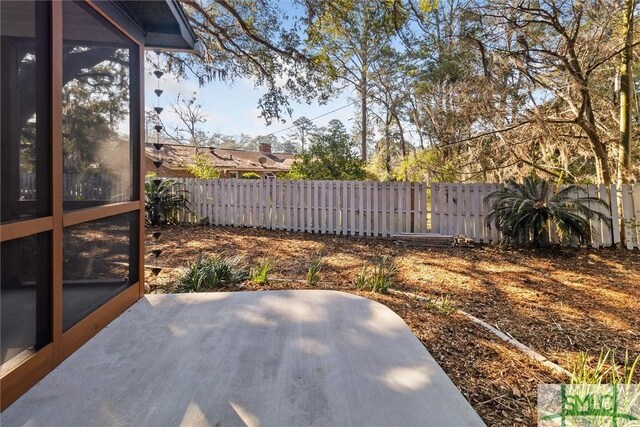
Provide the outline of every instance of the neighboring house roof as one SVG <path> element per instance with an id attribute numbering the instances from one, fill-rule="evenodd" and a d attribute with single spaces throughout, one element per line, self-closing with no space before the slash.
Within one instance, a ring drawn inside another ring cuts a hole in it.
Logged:
<path id="1" fill-rule="evenodd" d="M 163 144 L 161 149 L 157 150 L 152 143 L 145 143 L 145 156 L 153 160 L 163 160 L 163 165 L 171 169 L 184 169 L 188 166 L 194 164 L 196 152 L 205 157 L 214 166 L 219 169 L 226 170 L 257 171 L 289 171 L 295 159 L 295 155 L 286 153 L 269 153 L 257 151 L 249 151 L 237 149 L 231 149 L 208 147 L 180 144 Z"/>

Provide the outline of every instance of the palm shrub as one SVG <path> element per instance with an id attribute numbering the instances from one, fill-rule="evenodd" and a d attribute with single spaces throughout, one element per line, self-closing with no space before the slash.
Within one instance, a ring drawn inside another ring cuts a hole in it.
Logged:
<path id="1" fill-rule="evenodd" d="M 188 191 L 182 187 L 182 184 L 172 179 L 150 179 L 145 182 L 145 210 L 147 214 L 147 219 L 151 225 L 157 226 L 163 223 L 169 223 L 175 221 L 180 210 L 185 210 L 191 213 L 189 206 Z"/>
<path id="2" fill-rule="evenodd" d="M 592 208 L 598 206 L 609 207 L 606 203 L 599 198 L 582 196 L 586 192 L 575 184 L 550 195 L 550 183 L 528 176 L 521 184 L 509 179 L 504 187 L 489 193 L 484 199 L 492 202 L 492 207 L 485 220 L 487 225 L 493 225 L 502 232 L 502 244 L 528 245 L 543 246 L 549 244 L 549 224 L 554 223 L 561 242 L 570 242 L 574 237 L 583 242 L 588 241 L 591 236 L 591 227 L 589 221 L 592 217 L 606 218 L 606 216 Z M 574 198 L 573 194 L 579 195 Z"/>

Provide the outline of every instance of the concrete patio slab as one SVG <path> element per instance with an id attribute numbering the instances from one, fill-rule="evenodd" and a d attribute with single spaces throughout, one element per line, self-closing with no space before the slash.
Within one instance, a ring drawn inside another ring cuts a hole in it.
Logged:
<path id="1" fill-rule="evenodd" d="M 482 421 L 400 317 L 383 305 L 367 299 L 341 292 L 307 290 L 301 291 L 282 291 L 149 295 L 135 304 L 1 414 L 1 426 L 175 426 L 230 426 L 234 425 L 263 426 L 468 426 L 483 425 Z"/>

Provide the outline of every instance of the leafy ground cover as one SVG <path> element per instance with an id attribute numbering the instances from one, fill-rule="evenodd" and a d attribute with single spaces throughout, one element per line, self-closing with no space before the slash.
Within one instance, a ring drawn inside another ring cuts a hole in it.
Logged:
<path id="1" fill-rule="evenodd" d="M 487 246 L 471 248 L 425 248 L 404 246 L 390 239 L 359 238 L 295 233 L 280 231 L 189 226 L 166 226 L 158 228 L 162 233 L 157 242 L 148 233 L 147 250 L 162 249 L 159 258 L 148 257 L 146 263 L 166 267 L 156 276 L 148 273 L 147 282 L 154 292 L 171 292 L 180 272 L 172 268 L 184 267 L 195 261 L 199 255 L 244 256 L 248 264 L 255 265 L 268 259 L 275 260 L 267 283 L 258 285 L 249 281 L 217 289 L 225 291 L 246 290 L 319 288 L 347 291 L 374 299 L 388 306 L 402 317 L 488 425 L 536 425 L 536 388 L 538 384 L 564 382 L 569 380 L 527 358 L 523 354 L 453 310 L 458 308 L 480 318 L 544 355 L 550 360 L 570 371 L 582 351 L 597 358 L 602 348 L 610 348 L 622 357 L 627 350 L 631 358 L 640 355 L 640 258 L 638 251 L 553 249 L 545 250 L 504 250 Z M 356 283 L 364 265 L 378 263 L 386 256 L 394 265 L 391 287 L 432 298 L 431 302 L 419 301 L 408 297 L 357 290 Z M 307 284 L 306 277 L 316 254 L 322 254 L 322 268 L 314 285 Z"/>

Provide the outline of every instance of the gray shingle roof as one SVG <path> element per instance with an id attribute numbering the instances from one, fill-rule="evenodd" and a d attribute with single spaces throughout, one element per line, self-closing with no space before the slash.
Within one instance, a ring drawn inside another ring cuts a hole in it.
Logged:
<path id="1" fill-rule="evenodd" d="M 170 168 L 185 168 L 189 165 L 194 163 L 196 152 L 205 157 L 215 167 L 226 170 L 259 171 L 271 170 L 280 171 L 289 171 L 296 155 L 285 153 L 266 153 L 258 151 L 249 151 L 237 149 L 206 147 L 182 144 L 163 144 L 159 151 L 155 148 L 153 143 L 145 143 L 145 156 L 153 160 L 161 159 L 164 165 Z"/>

